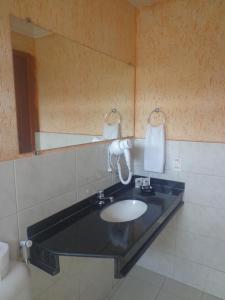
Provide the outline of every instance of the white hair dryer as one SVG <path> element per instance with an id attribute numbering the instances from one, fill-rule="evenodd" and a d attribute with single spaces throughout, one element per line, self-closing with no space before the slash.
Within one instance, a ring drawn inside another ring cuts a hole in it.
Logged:
<path id="1" fill-rule="evenodd" d="M 109 165 L 108 170 L 110 172 L 112 172 L 113 165 L 112 162 L 112 158 L 113 154 L 116 158 L 116 161 L 117 165 L 119 178 L 122 183 L 126 185 L 129 184 L 132 178 L 131 166 L 131 162 L 130 149 L 132 148 L 132 144 L 130 140 L 128 139 L 124 139 L 126 140 L 117 140 L 113 141 L 109 147 L 108 156 L 109 154 L 108 161 Z M 129 174 L 127 179 L 125 180 L 123 179 L 121 169 L 120 161 L 121 155 L 124 155 Z"/>

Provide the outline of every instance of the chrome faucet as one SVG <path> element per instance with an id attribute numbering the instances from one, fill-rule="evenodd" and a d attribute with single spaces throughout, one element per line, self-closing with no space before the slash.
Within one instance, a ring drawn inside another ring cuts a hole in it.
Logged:
<path id="1" fill-rule="evenodd" d="M 97 192 L 97 199 L 99 200 L 98 203 L 100 206 L 104 205 L 107 200 L 109 200 L 110 204 L 111 203 L 114 201 L 114 197 L 113 196 L 107 197 L 105 197 L 104 193 L 105 192 L 101 190 Z"/>

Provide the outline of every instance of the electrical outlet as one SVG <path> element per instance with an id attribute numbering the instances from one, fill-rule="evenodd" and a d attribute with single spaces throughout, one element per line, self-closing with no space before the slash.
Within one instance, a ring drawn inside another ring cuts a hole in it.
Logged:
<path id="1" fill-rule="evenodd" d="M 139 177 L 141 178 L 135 178 L 135 188 L 141 188 L 141 187 L 143 183 L 143 178 Z"/>
<path id="2" fill-rule="evenodd" d="M 149 177 L 147 178 L 143 178 L 143 184 L 142 182 L 143 186 L 150 186 L 150 178 Z"/>
<path id="3" fill-rule="evenodd" d="M 176 158 L 175 160 L 174 158 L 174 170 L 181 171 L 181 159 L 180 158 Z"/>

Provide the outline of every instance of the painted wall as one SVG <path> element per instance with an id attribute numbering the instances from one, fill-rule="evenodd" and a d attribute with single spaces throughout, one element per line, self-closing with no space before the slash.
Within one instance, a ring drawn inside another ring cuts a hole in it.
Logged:
<path id="1" fill-rule="evenodd" d="M 134 170 L 135 174 L 185 182 L 184 204 L 157 239 L 149 248 L 141 258 L 138 263 L 139 265 L 199 289 L 223 299 L 225 299 L 225 202 L 225 195 L 224 191 L 225 183 L 225 144 L 219 143 L 190 142 L 184 141 L 168 141 L 166 145 L 166 170 L 164 174 L 145 172 L 143 164 L 144 148 L 144 139 L 136 139 L 134 153 Z M 180 168 L 177 168 L 177 161 L 180 161 Z"/>
<path id="2" fill-rule="evenodd" d="M 86 0 L 69 0 L 67 4 L 59 0 L 45 0 L 41 1 L 37 0 L 32 1 L 26 0 L 10 0 L 1 0 L 0 3 L 0 100 L 0 160 L 12 159 L 18 156 L 18 147 L 16 118 L 12 60 L 10 34 L 9 17 L 10 13 L 18 17 L 24 18 L 29 17 L 37 24 L 55 32 L 61 34 L 97 51 L 113 57 L 116 61 L 120 60 L 126 63 L 134 63 L 135 53 L 136 19 L 135 21 L 136 10 L 125 0 L 111 0 L 107 1 L 101 0 L 96 1 Z"/>
<path id="3" fill-rule="evenodd" d="M 34 23 L 54 32 L 77 41 L 93 49 L 110 55 L 125 62 L 134 64 L 135 60 L 135 55 L 136 9 L 126 0 L 68 0 L 65 6 L 65 2 L 60 0 L 28 0 L 11 0 L 12 4 L 11 9 L 11 13 L 19 17 L 24 18 L 29 17 Z"/>
<path id="4" fill-rule="evenodd" d="M 53 132 L 85 134 L 90 135 L 102 135 L 105 114 L 110 111 L 115 106 L 122 116 L 121 128 L 122 136 L 133 136 L 134 132 L 134 98 L 135 70 L 134 66 L 128 64 L 98 52 L 92 50 L 57 34 L 53 34 L 43 38 L 36 39 L 35 43 L 37 67 L 38 94 L 39 102 L 39 123 L 40 131 Z"/>
<path id="5" fill-rule="evenodd" d="M 52 34 L 45 37 L 34 39 L 12 32 L 12 43 L 13 49 L 24 51 L 34 55 L 36 60 L 38 98 L 39 124 L 40 131 L 64 133 L 73 133 L 91 135 L 102 135 L 105 114 L 113 108 L 111 107 L 116 107 L 122 116 L 121 128 L 122 136 L 133 136 L 134 132 L 134 99 L 135 67 L 93 50 L 69 39 L 57 34 Z"/>
<path id="6" fill-rule="evenodd" d="M 215 142 L 225 142 L 225 43 L 225 2 L 221 0 L 173 0 L 171 1 L 158 1 L 153 5 L 140 9 L 138 17 L 137 46 L 137 71 L 136 104 L 136 127 L 135 134 L 137 138 L 144 137 L 148 115 L 154 108 L 159 106 L 167 115 L 167 138 L 174 140 L 206 141 Z"/>
<path id="7" fill-rule="evenodd" d="M 17 50 L 25 52 L 30 54 L 34 56 L 35 56 L 35 41 L 34 39 L 27 36 L 23 35 L 13 32 L 11 34 L 12 48 L 15 50 Z"/>
<path id="8" fill-rule="evenodd" d="M 160 107 L 166 115 L 167 138 L 174 141 L 167 141 L 166 148 L 166 173 L 162 174 L 145 172 L 143 164 L 144 150 L 144 139 L 136 139 L 134 153 L 135 159 L 133 171 L 137 174 L 185 182 L 184 205 L 154 243 L 137 263 L 144 267 L 172 278 L 221 298 L 225 300 L 225 263 L 224 259 L 225 247 L 225 200 L 224 196 L 225 176 L 224 170 L 225 158 L 225 43 L 225 2 L 218 0 L 213 1 L 207 0 L 169 1 L 159 0 L 152 5 L 140 9 L 138 17 L 137 46 L 137 69 L 135 121 L 136 126 L 135 133 L 136 137 L 144 137 L 148 115 L 156 107 Z M 181 167 L 177 169 L 177 161 L 181 163 Z M 206 142 L 191 142 L 181 140 L 200 141 Z M 207 143 L 207 142 L 222 142 L 220 143 Z"/>
<path id="9" fill-rule="evenodd" d="M 14 90 L 13 71 L 12 58 L 11 47 L 10 30 L 8 14 L 9 8 L 9 1 L 5 0 L 1 0 L 0 3 L 0 160 L 4 160 L 16 157 L 18 153 L 17 126 L 16 121 L 15 99 Z"/>

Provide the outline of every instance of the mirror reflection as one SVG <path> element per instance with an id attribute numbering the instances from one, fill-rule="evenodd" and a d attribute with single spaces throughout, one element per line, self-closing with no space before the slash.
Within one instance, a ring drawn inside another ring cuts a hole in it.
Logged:
<path id="1" fill-rule="evenodd" d="M 70 39 L 35 25 L 29 20 L 22 20 L 12 16 L 11 23 L 13 58 L 18 131 L 20 154 L 37 150 L 42 150 L 94 142 L 122 137 L 133 136 L 134 94 L 134 66 L 130 65 L 86 47 Z"/>

